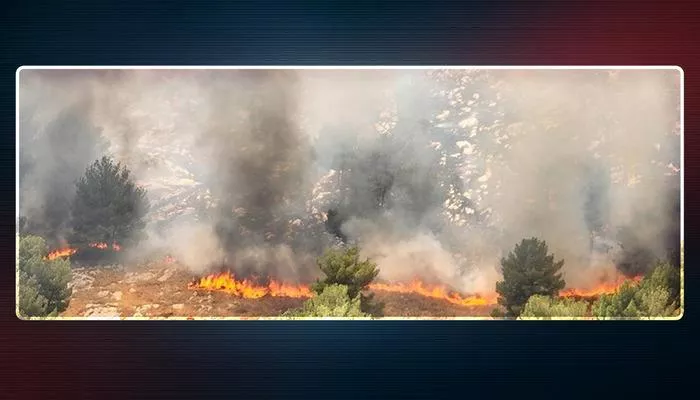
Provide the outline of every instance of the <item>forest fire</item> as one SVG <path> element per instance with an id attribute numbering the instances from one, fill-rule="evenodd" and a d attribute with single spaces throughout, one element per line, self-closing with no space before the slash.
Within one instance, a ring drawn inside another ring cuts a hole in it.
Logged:
<path id="1" fill-rule="evenodd" d="M 369 288 L 373 290 L 408 294 L 412 293 L 426 297 L 444 300 L 456 305 L 465 306 L 480 306 L 496 304 L 497 295 L 493 294 L 486 296 L 477 295 L 464 297 L 458 293 L 449 291 L 446 288 L 438 286 L 430 286 L 418 280 L 414 280 L 409 283 L 395 283 L 391 284 L 383 283 L 378 283 L 370 284 Z"/>
<path id="2" fill-rule="evenodd" d="M 44 258 L 48 260 L 53 260 L 59 258 L 71 256 L 77 253 L 79 249 L 69 247 L 65 247 L 51 252 Z M 96 242 L 88 244 L 88 247 L 102 250 L 106 250 L 111 248 L 114 251 L 121 251 L 121 246 L 115 243 L 110 246 L 106 243 L 102 242 Z"/>
<path id="3" fill-rule="evenodd" d="M 72 248 L 64 248 L 56 250 L 55 250 L 49 253 L 45 258 L 45 259 L 49 260 L 53 260 L 59 258 L 70 256 L 76 253 L 78 249 Z"/>
<path id="4" fill-rule="evenodd" d="M 614 294 L 626 281 L 634 284 L 638 283 L 644 277 L 640 275 L 632 278 L 628 278 L 622 277 L 613 282 L 604 282 L 590 289 L 586 289 L 568 288 L 560 291 L 560 297 L 575 298 L 596 298 L 608 294 Z"/>
<path id="5" fill-rule="evenodd" d="M 202 278 L 198 281 L 193 282 L 189 286 L 190 289 L 202 289 L 212 291 L 222 291 L 240 297 L 252 299 L 260 298 L 268 295 L 274 297 L 308 298 L 313 296 L 313 294 L 308 286 L 282 283 L 272 280 L 266 285 L 257 284 L 249 279 L 237 280 L 234 275 L 228 272 L 210 275 Z"/>
<path id="6" fill-rule="evenodd" d="M 189 289 L 197 290 L 220 291 L 239 297 L 251 299 L 257 299 L 268 295 L 274 297 L 309 298 L 315 296 L 309 286 L 297 284 L 288 284 L 272 280 L 266 285 L 257 284 L 248 279 L 238 280 L 231 272 L 222 273 L 209 275 L 191 283 Z M 418 280 L 414 280 L 407 283 L 373 283 L 369 285 L 369 290 L 393 293 L 410 294 L 416 294 L 424 297 L 446 301 L 452 304 L 467 307 L 496 305 L 498 296 L 496 293 L 471 295 L 463 295 L 438 285 L 430 285 Z M 602 295 L 615 293 L 622 284 L 627 281 L 635 283 L 640 281 L 643 277 L 639 276 L 631 279 L 620 279 L 614 282 L 602 283 L 594 288 L 584 289 L 568 288 L 560 292 L 560 297 L 587 298 L 596 298 Z"/>
<path id="7" fill-rule="evenodd" d="M 201 289 L 213 291 L 221 291 L 241 297 L 255 299 L 268 295 L 276 297 L 308 298 L 314 295 L 308 286 L 282 283 L 273 280 L 267 285 L 258 285 L 248 279 L 238 280 L 229 271 L 204 277 L 190 284 L 189 289 Z M 441 299 L 462 306 L 478 306 L 496 304 L 496 295 L 486 297 L 477 295 L 464 297 L 455 292 L 451 292 L 442 287 L 436 286 L 432 287 L 416 280 L 407 284 L 400 283 L 396 284 L 377 283 L 368 285 L 371 290 L 398 293 L 412 293 L 431 298 Z"/>
<path id="8" fill-rule="evenodd" d="M 97 242 L 95 243 L 91 243 L 87 246 L 94 248 L 105 250 L 106 250 L 111 247 L 107 244 L 108 243 L 101 242 Z M 112 250 L 116 251 L 120 251 L 121 250 L 121 246 L 115 243 L 114 242 L 111 246 Z"/>

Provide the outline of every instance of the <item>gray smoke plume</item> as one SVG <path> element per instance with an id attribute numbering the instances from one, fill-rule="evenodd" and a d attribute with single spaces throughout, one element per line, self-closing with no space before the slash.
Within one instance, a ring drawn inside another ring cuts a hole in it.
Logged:
<path id="1" fill-rule="evenodd" d="M 75 190 L 75 182 L 84 172 L 86 167 L 107 149 L 98 129 L 90 120 L 92 101 L 85 93 L 92 80 L 92 76 L 77 76 L 64 71 L 44 72 L 27 70 L 21 72 L 20 86 L 21 100 L 19 107 L 20 120 L 19 125 L 19 207 L 22 228 L 41 233 L 51 243 L 57 245 L 64 242 L 70 228 L 70 206 Z"/>
<path id="2" fill-rule="evenodd" d="M 313 259 L 338 240 L 360 244 L 363 253 L 379 263 L 381 279 L 396 281 L 419 278 L 466 291 L 493 291 L 500 257 L 524 237 L 537 236 L 547 241 L 551 252 L 566 260 L 565 277 L 570 286 L 592 285 L 605 274 L 644 272 L 649 262 L 629 261 L 632 250 L 663 258 L 668 255 L 669 235 L 678 227 L 679 104 L 677 71 L 573 71 L 271 70 L 140 70 L 130 71 L 23 71 L 20 76 L 21 214 L 34 223 L 45 223 L 65 213 L 47 208 L 53 196 L 71 197 L 71 182 L 97 157 L 106 152 L 128 165 L 148 193 L 152 206 L 148 240 L 129 252 L 135 258 L 169 252 L 197 273 L 228 265 L 241 274 L 307 281 L 319 275 Z M 70 221 L 58 218 L 57 233 Z M 98 146 L 100 136 L 108 142 L 108 149 Z"/>

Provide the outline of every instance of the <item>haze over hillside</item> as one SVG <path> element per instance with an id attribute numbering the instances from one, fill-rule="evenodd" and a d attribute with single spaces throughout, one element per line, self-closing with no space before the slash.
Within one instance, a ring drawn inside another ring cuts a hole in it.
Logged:
<path id="1" fill-rule="evenodd" d="M 72 183 L 91 161 L 107 152 L 128 166 L 147 191 L 152 204 L 148 240 L 128 253 L 136 260 L 163 250 L 199 274 L 227 262 L 243 273 L 265 273 L 282 279 L 308 281 L 318 274 L 313 260 L 324 248 L 342 240 L 361 243 L 362 252 L 379 263 L 381 279 L 399 281 L 417 277 L 468 292 L 493 291 L 501 255 L 523 237 L 543 237 L 558 258 L 564 258 L 567 283 L 590 286 L 607 274 L 638 273 L 648 267 L 643 263 L 629 262 L 629 253 L 641 249 L 662 258 L 679 246 L 680 134 L 678 71 L 672 70 L 520 70 L 269 70 L 215 70 L 51 71 L 23 70 L 20 74 L 20 213 L 34 229 L 54 232 L 47 238 L 59 244 L 71 226 L 67 202 L 75 192 Z"/>

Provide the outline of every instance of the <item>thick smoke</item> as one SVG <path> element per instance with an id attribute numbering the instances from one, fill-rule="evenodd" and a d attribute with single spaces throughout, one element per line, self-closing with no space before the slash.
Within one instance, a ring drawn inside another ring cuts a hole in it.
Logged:
<path id="1" fill-rule="evenodd" d="M 56 233 L 69 227 L 66 211 L 47 208 L 55 195 L 70 199 L 72 183 L 92 160 L 106 152 L 127 164 L 147 190 L 153 207 L 148 240 L 129 252 L 136 258 L 165 251 L 198 273 L 225 266 L 244 274 L 307 281 L 319 274 L 313 259 L 337 240 L 359 244 L 364 254 L 378 262 L 382 280 L 409 280 L 416 277 L 465 291 L 493 291 L 500 258 L 524 237 L 536 236 L 546 240 L 557 258 L 564 258 L 567 284 L 586 286 L 619 270 L 629 274 L 644 272 L 651 259 L 668 257 L 669 238 L 679 225 L 678 177 L 664 175 L 679 166 L 677 71 L 455 71 L 441 75 L 422 71 L 327 71 L 247 70 L 179 71 L 145 70 L 97 72 L 22 71 L 20 99 L 21 135 L 21 214 L 34 224 L 53 224 Z M 110 147 L 98 146 L 102 136 Z"/>
<path id="2" fill-rule="evenodd" d="M 75 192 L 74 182 L 84 173 L 86 167 L 107 149 L 99 131 L 90 118 L 92 102 L 88 92 L 93 79 L 92 75 L 81 76 L 59 71 L 48 73 L 36 71 L 21 71 L 20 90 L 21 96 L 19 129 L 19 210 L 22 217 L 20 221 L 21 228 L 40 233 L 52 244 L 58 244 L 65 241 L 70 229 L 70 204 Z"/>
<path id="3" fill-rule="evenodd" d="M 512 106 L 518 113 L 526 135 L 516 136 L 506 163 L 492 167 L 491 174 L 501 179 L 501 192 L 490 196 L 489 205 L 499 212 L 502 225 L 510 232 L 507 236 L 513 243 L 522 237 L 537 236 L 546 239 L 557 256 L 566 260 L 566 279 L 583 285 L 603 274 L 616 273 L 613 267 L 624 255 L 611 251 L 605 263 L 590 263 L 592 242 L 611 240 L 627 246 L 626 251 L 632 251 L 629 241 L 623 240 L 621 232 L 628 232 L 634 244 L 659 258 L 666 258 L 664 228 L 670 225 L 678 226 L 680 215 L 669 215 L 669 187 L 675 180 L 663 174 L 670 171 L 668 164 L 679 166 L 679 156 L 675 145 L 680 139 L 674 132 L 679 119 L 678 106 L 679 94 L 674 85 L 679 77 L 675 71 L 623 71 L 613 75 L 605 71 L 599 72 L 559 71 L 555 72 L 531 72 L 524 79 L 512 81 L 511 91 L 528 94 L 515 101 Z M 623 272 L 635 273 L 644 272 L 649 262 Z"/>

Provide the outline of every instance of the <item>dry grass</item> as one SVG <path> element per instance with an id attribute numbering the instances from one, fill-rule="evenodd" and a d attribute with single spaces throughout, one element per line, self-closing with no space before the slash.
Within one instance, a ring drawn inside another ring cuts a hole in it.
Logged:
<path id="1" fill-rule="evenodd" d="M 188 285 L 195 277 L 173 264 L 156 263 L 133 270 L 93 268 L 76 270 L 76 274 L 88 275 L 95 279 L 90 287 L 76 290 L 71 299 L 69 307 L 61 316 L 66 317 L 77 317 L 88 316 L 96 310 L 102 312 L 97 315 L 127 317 L 139 316 L 146 317 L 187 317 L 210 318 L 233 317 L 275 317 L 292 308 L 299 307 L 304 300 L 298 299 L 267 296 L 259 299 L 244 299 L 220 292 L 212 292 L 188 289 Z M 461 307 L 442 300 L 428 298 L 418 295 L 381 292 L 375 292 L 375 298 L 385 304 L 385 317 L 472 317 L 489 316 L 492 306 Z"/>

